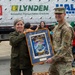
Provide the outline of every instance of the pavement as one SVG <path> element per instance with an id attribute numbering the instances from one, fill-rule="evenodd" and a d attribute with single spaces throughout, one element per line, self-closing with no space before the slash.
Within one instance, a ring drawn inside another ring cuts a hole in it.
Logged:
<path id="1" fill-rule="evenodd" d="M 9 41 L 4 41 L 0 42 L 0 60 L 10 59 L 11 50 L 11 46 L 9 45 Z"/>

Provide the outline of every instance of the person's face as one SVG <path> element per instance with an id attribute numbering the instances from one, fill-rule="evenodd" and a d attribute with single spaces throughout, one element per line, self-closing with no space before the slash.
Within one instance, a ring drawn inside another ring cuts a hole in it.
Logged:
<path id="1" fill-rule="evenodd" d="M 55 17 L 57 21 L 58 22 L 62 22 L 64 19 L 66 14 L 64 13 L 55 13 Z"/>
<path id="2" fill-rule="evenodd" d="M 20 21 L 16 23 L 15 28 L 17 32 L 21 32 L 20 33 L 24 31 L 24 23 L 21 21 Z"/>
<path id="3" fill-rule="evenodd" d="M 44 28 L 45 25 L 42 21 L 41 24 L 41 28 Z"/>

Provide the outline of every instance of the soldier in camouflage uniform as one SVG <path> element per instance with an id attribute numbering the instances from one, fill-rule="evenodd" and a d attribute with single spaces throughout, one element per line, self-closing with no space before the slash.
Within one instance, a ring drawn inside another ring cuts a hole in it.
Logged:
<path id="1" fill-rule="evenodd" d="M 26 31 L 24 31 L 24 22 L 21 20 L 18 19 L 15 21 L 14 22 L 15 31 L 11 33 L 10 34 L 10 45 L 12 46 L 11 51 L 11 67 L 10 71 L 11 75 L 21 75 L 21 70 L 23 74 L 24 75 L 32 75 L 32 67 L 29 55 L 28 51 L 27 42 L 26 44 L 26 39 L 25 35 Z"/>
<path id="2" fill-rule="evenodd" d="M 66 14 L 65 13 L 65 8 L 61 7 L 53 9 L 55 10 L 55 17 L 58 23 L 58 25 L 56 25 L 53 31 L 54 32 L 53 37 L 53 43 L 55 55 L 51 58 L 50 58 L 45 62 L 50 63 L 51 63 L 49 70 L 49 75 L 72 75 L 72 69 L 71 62 L 73 58 L 72 55 L 72 51 L 71 53 L 72 49 L 71 51 L 72 47 L 71 48 L 72 39 L 72 30 L 70 29 L 70 25 L 64 20 L 66 19 L 64 19 Z"/>

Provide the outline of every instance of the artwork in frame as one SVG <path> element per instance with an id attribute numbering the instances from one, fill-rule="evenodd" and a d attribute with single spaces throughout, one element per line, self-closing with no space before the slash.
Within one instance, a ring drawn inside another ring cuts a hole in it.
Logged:
<path id="1" fill-rule="evenodd" d="M 34 32 L 30 32 L 26 34 L 26 37 L 28 48 L 31 61 L 31 62 L 33 65 L 42 61 L 44 61 L 53 56 L 53 51 L 52 44 L 50 36 L 49 31 L 48 29 L 41 29 L 39 30 Z"/>

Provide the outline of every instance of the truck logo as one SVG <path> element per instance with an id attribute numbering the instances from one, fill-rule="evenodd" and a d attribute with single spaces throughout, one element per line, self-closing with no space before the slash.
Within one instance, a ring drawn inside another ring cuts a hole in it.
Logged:
<path id="1" fill-rule="evenodd" d="M 56 7 L 65 7 L 67 15 L 68 14 L 75 14 L 75 9 L 74 4 L 56 4 Z"/>
<path id="2" fill-rule="evenodd" d="M 2 14 L 2 5 L 0 5 L 0 17 Z"/>
<path id="3" fill-rule="evenodd" d="M 18 11 L 18 5 L 13 5 L 11 8 L 12 11 Z"/>
<path id="4" fill-rule="evenodd" d="M 48 11 L 49 10 L 49 6 L 47 5 L 12 5 L 11 10 L 12 11 Z"/>

